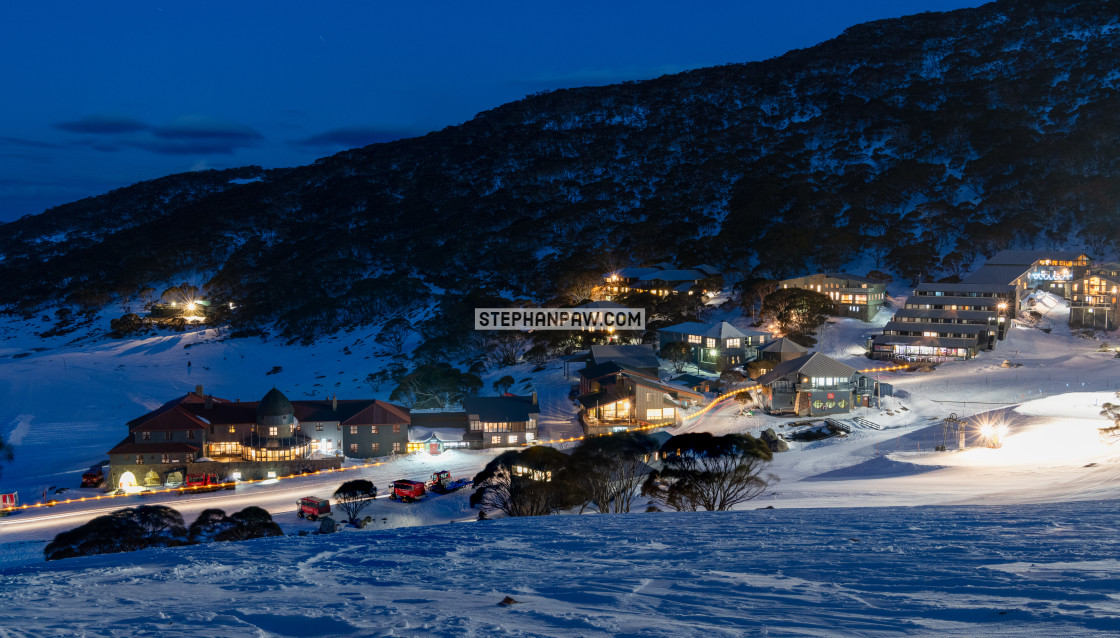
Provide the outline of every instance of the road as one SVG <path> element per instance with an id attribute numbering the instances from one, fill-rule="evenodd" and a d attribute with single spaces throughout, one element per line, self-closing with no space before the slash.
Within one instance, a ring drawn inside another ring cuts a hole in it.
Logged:
<path id="1" fill-rule="evenodd" d="M 286 531 L 313 530 L 318 527 L 295 517 L 295 503 L 301 497 L 311 495 L 327 497 L 344 481 L 360 478 L 369 479 L 382 495 L 361 515 L 376 518 L 382 528 L 389 528 L 467 520 L 474 514 L 466 503 L 470 488 L 445 496 L 435 496 L 418 503 L 404 504 L 387 500 L 386 486 L 394 479 L 426 480 L 436 470 L 450 470 L 454 477 L 473 477 L 497 452 L 487 450 L 471 451 L 455 450 L 438 455 L 416 454 L 387 461 L 383 464 L 340 472 L 333 472 L 239 485 L 235 490 L 182 496 L 174 492 L 149 496 L 134 495 L 108 500 L 77 502 L 22 511 L 0 519 L 0 542 L 5 543 L 49 540 L 59 533 L 76 527 L 95 517 L 123 508 L 141 505 L 166 505 L 179 511 L 188 525 L 203 509 L 220 508 L 228 514 L 250 506 L 263 507 Z M 91 491 L 86 496 L 97 495 Z"/>

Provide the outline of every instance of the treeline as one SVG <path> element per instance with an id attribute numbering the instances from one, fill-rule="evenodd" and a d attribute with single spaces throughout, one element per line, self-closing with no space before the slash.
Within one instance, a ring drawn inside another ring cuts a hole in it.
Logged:
<path id="1" fill-rule="evenodd" d="M 1031 0 L 863 24 L 830 41 L 763 62 L 700 69 L 647 81 L 543 93 L 483 113 L 469 122 L 421 137 L 347 151 L 298 169 L 176 175 L 68 205 L 6 225 L 0 239 L 0 303 L 26 313 L 60 302 L 93 309 L 144 288 L 180 280 L 185 271 L 209 276 L 204 293 L 221 303 L 235 302 L 234 326 L 276 325 L 288 339 L 305 339 L 481 290 L 498 291 L 508 303 L 572 298 L 589 279 L 621 266 L 668 260 L 683 264 L 712 263 L 732 276 L 777 278 L 813 270 L 836 270 L 865 257 L 906 282 L 960 275 L 1000 248 L 1084 245 L 1101 257 L 1120 241 L 1120 163 L 1114 150 L 1120 140 L 1120 95 L 1113 79 L 1120 70 L 1120 44 L 1111 32 L 1116 8 L 1104 0 L 1059 3 Z M 262 181 L 231 185 L 234 175 Z"/>
<path id="2" fill-rule="evenodd" d="M 660 446 L 647 433 L 627 432 L 613 435 L 585 438 L 569 455 L 550 447 L 538 446 L 505 452 L 494 459 L 473 478 L 475 490 L 470 499 L 471 506 L 479 509 L 481 519 L 497 512 L 511 517 L 547 515 L 563 511 L 611 513 L 628 513 L 643 499 L 649 512 L 667 509 L 682 511 L 708 510 L 723 511 L 762 495 L 777 479 L 765 472 L 773 455 L 765 442 L 744 434 L 717 436 L 707 433 L 691 433 L 674 436 Z"/>

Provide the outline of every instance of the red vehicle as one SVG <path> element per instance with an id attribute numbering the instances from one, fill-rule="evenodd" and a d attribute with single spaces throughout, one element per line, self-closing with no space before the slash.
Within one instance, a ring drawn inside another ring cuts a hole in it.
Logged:
<path id="1" fill-rule="evenodd" d="M 390 492 L 388 497 L 392 500 L 398 500 L 402 502 L 413 502 L 422 498 L 426 493 L 425 485 L 423 482 L 401 479 L 391 483 L 389 487 Z"/>
<path id="2" fill-rule="evenodd" d="M 219 479 L 217 474 L 187 474 L 180 489 L 180 493 L 193 492 L 206 492 L 215 491 L 223 489 L 234 489 L 233 483 L 225 483 Z"/>
<path id="3" fill-rule="evenodd" d="M 100 487 L 104 481 L 104 471 L 102 465 L 95 465 L 82 474 L 81 488 L 93 488 Z"/>
<path id="4" fill-rule="evenodd" d="M 320 517 L 330 513 L 331 511 L 329 500 L 312 496 L 302 497 L 297 503 L 297 516 L 301 519 L 305 517 L 312 521 L 316 520 Z"/>
<path id="5" fill-rule="evenodd" d="M 472 483 L 472 480 L 463 478 L 453 479 L 449 470 L 441 470 L 432 474 L 431 480 L 426 486 L 429 491 L 439 494 L 445 494 L 463 488 Z"/>

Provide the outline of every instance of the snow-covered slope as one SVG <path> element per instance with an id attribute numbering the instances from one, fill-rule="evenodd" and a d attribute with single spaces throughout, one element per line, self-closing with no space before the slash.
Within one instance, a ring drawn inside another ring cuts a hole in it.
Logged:
<path id="1" fill-rule="evenodd" d="M 967 508 L 888 508 L 873 510 L 760 510 L 744 512 L 574 516 L 492 521 L 362 534 L 283 538 L 70 560 L 6 571 L 0 580 L 7 630 L 16 635 L 305 636 L 821 636 L 851 635 L 1054 636 L 1114 635 L 1120 624 L 1117 501 L 1035 506 Z M 507 595 L 518 603 L 499 606 Z"/>

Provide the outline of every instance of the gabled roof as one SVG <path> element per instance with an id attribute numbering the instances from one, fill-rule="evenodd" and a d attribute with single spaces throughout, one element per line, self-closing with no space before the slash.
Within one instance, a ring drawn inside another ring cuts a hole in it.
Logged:
<path id="1" fill-rule="evenodd" d="M 714 267 L 708 264 L 700 264 L 692 267 L 694 269 L 702 272 L 709 276 L 717 276 L 721 275 L 721 271 Z"/>
<path id="2" fill-rule="evenodd" d="M 774 353 L 807 353 L 808 349 L 785 337 L 774 340 L 760 349 L 761 352 Z"/>
<path id="3" fill-rule="evenodd" d="M 701 271 L 688 269 L 689 270 L 659 270 L 644 274 L 638 277 L 640 281 L 652 281 L 656 280 L 668 282 L 679 281 L 689 281 L 703 279 L 708 276 Z"/>
<path id="4" fill-rule="evenodd" d="M 152 418 L 134 420 L 136 424 L 130 426 L 130 431 L 163 431 L 186 430 L 205 430 L 209 424 L 189 412 L 186 406 L 177 405 L 168 410 L 161 411 Z"/>
<path id="5" fill-rule="evenodd" d="M 775 368 L 759 377 L 756 382 L 761 385 L 768 385 L 786 376 L 794 373 L 809 377 L 836 377 L 847 378 L 858 373 L 855 368 L 819 353 L 813 353 L 801 357 L 780 363 Z"/>
<path id="6" fill-rule="evenodd" d="M 578 371 L 581 376 L 589 380 L 596 380 L 608 376 L 618 374 L 622 372 L 631 372 L 637 374 L 646 374 L 627 366 L 611 361 L 605 363 L 588 366 Z"/>
<path id="7" fill-rule="evenodd" d="M 645 375 L 635 374 L 627 372 L 622 374 L 630 379 L 636 385 L 659 390 L 663 392 L 675 395 L 686 395 L 698 399 L 703 399 L 702 395 L 693 391 L 684 388 L 680 386 L 670 385 L 664 384 Z"/>
<path id="8" fill-rule="evenodd" d="M 955 284 L 943 283 L 929 283 L 920 283 L 915 290 L 920 291 L 954 293 L 969 292 L 1007 294 L 1011 291 L 1012 287 L 1010 283 L 959 283 Z"/>
<path id="9" fill-rule="evenodd" d="M 683 322 L 661 328 L 658 331 L 675 333 L 701 335 L 712 326 L 711 325 L 699 322 Z"/>
<path id="10" fill-rule="evenodd" d="M 532 416 L 540 413 L 539 406 L 532 396 L 505 395 L 496 397 L 471 397 L 464 399 L 463 404 L 464 411 L 469 415 L 478 415 L 480 422 L 518 422 L 529 421 Z"/>
<path id="11" fill-rule="evenodd" d="M 337 421 L 343 425 L 409 423 L 410 417 L 408 409 L 378 400 L 368 399 L 358 400 L 337 400 L 337 408 L 334 407 L 334 402 L 327 400 L 297 401 L 293 403 L 296 417 L 301 421 Z"/>
<path id="12" fill-rule="evenodd" d="M 726 322 L 718 322 L 710 326 L 703 334 L 703 336 L 718 339 L 739 338 L 746 337 L 745 333 Z"/>
<path id="13" fill-rule="evenodd" d="M 964 284 L 1006 284 L 1011 285 L 1017 279 L 1025 275 L 1030 269 L 1030 265 L 1006 265 L 986 264 L 963 280 Z"/>
<path id="14" fill-rule="evenodd" d="M 196 453 L 200 448 L 181 442 L 164 442 L 136 443 L 126 439 L 109 451 L 108 454 L 125 454 L 184 453 Z"/>
<path id="15" fill-rule="evenodd" d="M 659 368 L 660 364 L 651 346 L 643 345 L 594 345 L 590 347 L 592 361 L 596 364 L 611 362 L 636 369 L 649 368 L 655 369 Z"/>
<path id="16" fill-rule="evenodd" d="M 660 271 L 660 268 L 640 267 L 630 267 L 626 268 L 622 268 L 615 273 L 609 273 L 604 276 L 608 276 L 611 274 L 615 274 L 620 277 L 628 279 L 633 278 L 637 278 L 650 273 Z"/>

